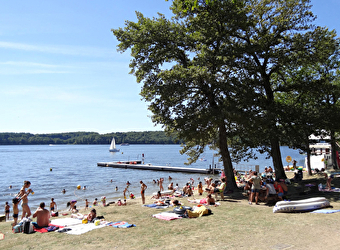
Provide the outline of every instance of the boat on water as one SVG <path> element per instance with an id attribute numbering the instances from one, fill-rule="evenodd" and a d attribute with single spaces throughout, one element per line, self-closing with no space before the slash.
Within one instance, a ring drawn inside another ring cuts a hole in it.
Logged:
<path id="1" fill-rule="evenodd" d="M 121 149 L 117 149 L 116 146 L 115 142 L 115 138 L 113 136 L 109 150 L 109 152 L 119 152 L 120 150 Z"/>
<path id="2" fill-rule="evenodd" d="M 129 146 L 129 143 L 122 143 L 119 145 L 124 146 Z"/>

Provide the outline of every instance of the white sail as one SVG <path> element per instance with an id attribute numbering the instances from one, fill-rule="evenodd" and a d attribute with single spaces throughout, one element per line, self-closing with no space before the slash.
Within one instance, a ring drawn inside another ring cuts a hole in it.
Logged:
<path id="1" fill-rule="evenodd" d="M 111 143 L 109 151 L 112 152 L 119 152 L 119 149 L 116 149 L 115 140 L 113 136 Z"/>

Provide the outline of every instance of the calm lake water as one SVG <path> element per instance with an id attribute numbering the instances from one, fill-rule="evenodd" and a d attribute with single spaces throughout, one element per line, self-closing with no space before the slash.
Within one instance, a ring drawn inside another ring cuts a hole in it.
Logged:
<path id="1" fill-rule="evenodd" d="M 23 146 L 0 146 L 0 168 L 2 177 L 0 184 L 0 203 L 3 208 L 7 200 L 12 207 L 11 200 L 20 189 L 24 180 L 29 180 L 35 195 L 29 195 L 29 204 L 33 212 L 41 201 L 49 205 L 51 197 L 55 199 L 59 211 L 66 209 L 66 202 L 74 199 L 78 201 L 77 206 L 83 207 L 85 198 L 92 202 L 97 197 L 99 201 L 102 196 L 106 196 L 108 202 L 123 197 L 123 191 L 128 180 L 131 184 L 128 190 L 140 198 L 140 180 L 144 181 L 148 187 L 145 195 L 150 195 L 158 190 L 158 186 L 152 182 L 162 177 L 166 180 L 164 184 L 165 190 L 169 182 L 168 177 L 172 176 L 174 184 L 178 183 L 181 188 L 190 178 L 194 178 L 196 186 L 198 177 L 202 179 L 206 176 L 199 174 L 167 172 L 159 171 L 118 169 L 105 167 L 97 167 L 97 162 L 106 162 L 132 160 L 141 160 L 144 153 L 144 162 L 162 166 L 188 167 L 184 165 L 188 156 L 179 154 L 180 145 L 141 145 L 119 146 L 121 152 L 109 153 L 109 145 L 27 145 Z M 267 166 L 272 166 L 272 160 L 259 155 L 259 159 L 234 166 L 238 169 L 255 169 L 254 165 L 260 165 L 260 172 Z M 288 155 L 297 160 L 300 167 L 304 165 L 304 156 L 287 147 L 281 147 L 281 151 L 284 165 L 288 165 L 285 160 Z M 214 151 L 208 150 L 200 160 L 189 167 L 196 168 L 207 168 L 212 164 Z M 86 190 L 77 190 L 78 185 L 87 187 Z M 60 191 L 65 188 L 65 195 Z M 213 162 L 217 163 L 216 156 Z M 11 184 L 13 189 L 8 189 Z M 117 185 L 118 191 L 114 190 Z"/>

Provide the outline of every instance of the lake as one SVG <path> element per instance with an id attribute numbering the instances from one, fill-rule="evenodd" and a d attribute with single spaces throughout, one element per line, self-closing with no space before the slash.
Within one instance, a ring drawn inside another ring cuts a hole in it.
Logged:
<path id="1" fill-rule="evenodd" d="M 104 167 L 97 167 L 98 162 L 141 160 L 144 153 L 144 163 L 163 166 L 188 167 L 184 164 L 187 160 L 187 156 L 179 153 L 181 145 L 140 145 L 118 146 L 121 152 L 109 153 L 109 145 L 34 145 L 0 146 L 0 167 L 2 175 L 0 186 L 0 203 L 3 208 L 7 200 L 12 207 L 11 200 L 20 189 L 25 179 L 30 181 L 34 194 L 29 195 L 29 204 L 33 212 L 41 201 L 49 205 L 51 197 L 55 199 L 59 211 L 66 209 L 66 202 L 74 199 L 78 201 L 77 206 L 83 207 L 86 197 L 91 203 L 97 197 L 99 201 L 102 196 L 106 196 L 108 202 L 123 197 L 123 191 L 128 180 L 131 184 L 128 190 L 140 198 L 140 185 L 138 181 L 142 180 L 148 187 L 145 195 L 150 195 L 158 190 L 158 186 L 153 181 L 161 178 L 165 178 L 164 189 L 169 183 L 169 175 L 174 183 L 178 183 L 181 188 L 192 177 L 197 185 L 198 176 L 202 181 L 205 175 L 199 174 L 127 169 L 119 169 Z M 255 169 L 254 165 L 259 165 L 261 172 L 267 166 L 272 166 L 272 160 L 259 155 L 259 159 L 236 165 L 235 168 L 244 170 Z M 288 155 L 298 161 L 298 166 L 303 166 L 305 157 L 296 151 L 287 147 L 280 147 L 284 165 L 288 165 L 285 159 Z M 214 151 L 208 149 L 197 162 L 189 167 L 196 168 L 207 168 L 212 164 Z M 86 186 L 86 190 L 77 190 L 77 185 Z M 66 194 L 61 193 L 61 189 L 66 189 Z M 223 167 L 219 162 L 217 168 Z M 217 163 L 216 156 L 213 163 Z M 8 189 L 11 184 L 13 189 Z M 118 186 L 118 191 L 114 190 Z"/>

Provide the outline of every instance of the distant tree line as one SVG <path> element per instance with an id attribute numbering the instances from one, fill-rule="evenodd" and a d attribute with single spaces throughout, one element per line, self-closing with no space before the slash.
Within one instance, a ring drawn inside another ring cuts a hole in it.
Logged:
<path id="1" fill-rule="evenodd" d="M 74 132 L 62 133 L 42 134 L 20 133 L 0 133 L 0 145 L 28 145 L 51 144 L 110 144 L 113 136 L 117 144 L 125 143 L 134 144 L 179 144 L 183 141 L 178 140 L 175 134 L 169 136 L 163 131 L 146 131 L 144 132 L 121 132 L 104 134 L 100 134 L 96 132 Z"/>

